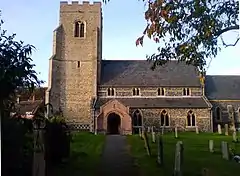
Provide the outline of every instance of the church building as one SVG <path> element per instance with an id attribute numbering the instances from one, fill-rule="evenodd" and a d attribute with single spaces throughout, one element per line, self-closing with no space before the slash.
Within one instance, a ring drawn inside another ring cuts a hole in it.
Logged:
<path id="1" fill-rule="evenodd" d="M 53 43 L 53 54 L 49 61 L 49 84 L 46 93 L 45 102 L 53 104 L 53 112 L 62 112 L 68 123 L 73 124 L 76 128 L 106 133 L 132 134 L 137 132 L 139 127 L 145 126 L 146 127 L 154 126 L 158 128 L 162 126 L 167 130 L 172 130 L 177 126 L 179 130 L 190 131 L 195 130 L 197 126 L 200 132 L 210 132 L 215 130 L 217 124 L 229 124 L 233 122 L 237 125 L 240 121 L 240 76 L 215 76 L 207 75 L 204 82 L 200 82 L 200 73 L 194 66 L 176 61 L 171 61 L 161 67 L 157 67 L 153 72 L 150 68 L 152 64 L 144 60 L 102 60 L 102 10 L 100 1 L 92 3 L 83 1 L 82 3 L 73 1 L 72 3 L 64 2 L 60 2 L 60 25 L 54 30 Z"/>

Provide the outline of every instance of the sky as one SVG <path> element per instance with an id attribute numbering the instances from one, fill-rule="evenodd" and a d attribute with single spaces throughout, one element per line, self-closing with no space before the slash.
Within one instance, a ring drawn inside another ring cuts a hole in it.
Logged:
<path id="1" fill-rule="evenodd" d="M 3 28 L 7 30 L 9 34 L 16 33 L 16 39 L 24 41 L 25 44 L 33 44 L 36 48 L 32 55 L 33 61 L 36 65 L 35 69 L 39 74 L 39 79 L 46 81 L 45 85 L 47 85 L 49 59 L 52 54 L 52 49 L 53 31 L 59 24 L 59 14 L 60 0 L 1 0 L 0 8 L 4 24 Z M 102 58 L 107 60 L 122 59 L 126 60 L 145 59 L 147 54 L 152 54 L 157 51 L 157 44 L 150 40 L 144 40 L 144 47 L 136 47 L 135 42 L 138 37 L 141 36 L 146 24 L 144 17 L 145 7 L 142 0 L 112 0 L 108 3 L 102 5 L 103 11 L 103 53 Z M 240 42 L 234 47 L 222 48 L 222 50 L 217 57 L 212 59 L 211 63 L 207 71 L 207 74 L 216 75 L 240 75 Z M 238 32 L 234 31 L 223 36 L 228 42 L 235 41 Z"/>

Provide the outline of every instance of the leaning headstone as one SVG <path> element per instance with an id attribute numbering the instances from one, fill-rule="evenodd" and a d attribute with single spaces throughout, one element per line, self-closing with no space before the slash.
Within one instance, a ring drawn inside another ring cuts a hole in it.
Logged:
<path id="1" fill-rule="evenodd" d="M 225 124 L 225 135 L 228 136 L 228 124 Z"/>
<path id="2" fill-rule="evenodd" d="M 147 152 L 148 155 L 151 156 L 151 154 L 149 142 L 147 134 L 147 132 L 144 132 L 143 135 L 144 142 L 145 144 L 145 148 Z"/>
<path id="3" fill-rule="evenodd" d="M 157 161 L 160 166 L 163 165 L 163 144 L 162 137 L 160 134 L 157 141 L 158 145 L 158 150 Z"/>
<path id="4" fill-rule="evenodd" d="M 228 160 L 229 160 L 229 147 L 227 142 L 223 141 L 222 140 L 221 146 L 222 154 L 222 158 Z"/>
<path id="5" fill-rule="evenodd" d="M 222 129 L 220 124 L 218 124 L 217 128 L 218 126 L 218 134 L 222 134 Z"/>
<path id="6" fill-rule="evenodd" d="M 199 130 L 197 125 L 196 128 L 196 134 L 199 134 Z"/>
<path id="7" fill-rule="evenodd" d="M 44 132 L 46 123 L 45 123 L 44 119 L 35 119 L 33 120 L 34 136 L 34 145 L 33 162 L 33 168 L 32 170 L 33 174 L 31 175 L 36 176 L 45 176 L 45 156 L 44 151 L 45 153 L 44 144 Z"/>
<path id="8" fill-rule="evenodd" d="M 175 129 L 175 138 L 178 138 L 178 130 L 176 126 Z"/>
<path id="9" fill-rule="evenodd" d="M 214 151 L 214 141 L 213 140 L 209 140 L 209 150 L 212 154 Z"/>
<path id="10" fill-rule="evenodd" d="M 178 141 L 176 145 L 175 158 L 174 172 L 174 176 L 182 176 L 182 172 L 183 156 L 183 145 L 182 141 Z"/>
<path id="11" fill-rule="evenodd" d="M 152 138 L 152 142 L 155 143 L 156 141 L 155 133 L 153 127 L 151 129 Z"/>

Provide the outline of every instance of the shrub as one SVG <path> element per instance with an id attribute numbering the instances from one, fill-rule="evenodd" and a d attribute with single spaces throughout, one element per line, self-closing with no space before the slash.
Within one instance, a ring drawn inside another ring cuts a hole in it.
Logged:
<path id="1" fill-rule="evenodd" d="M 55 117 L 47 121 L 45 137 L 45 146 L 47 165 L 50 166 L 55 165 L 61 163 L 63 160 L 64 159 L 69 157 L 70 152 L 70 148 L 71 136 L 67 125 L 65 121 L 62 117 Z"/>

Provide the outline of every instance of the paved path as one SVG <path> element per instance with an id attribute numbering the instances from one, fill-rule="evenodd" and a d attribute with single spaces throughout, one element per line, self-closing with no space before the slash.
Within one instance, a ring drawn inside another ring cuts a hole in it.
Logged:
<path id="1" fill-rule="evenodd" d="M 129 154 L 129 152 L 127 146 L 126 136 L 116 135 L 107 135 L 103 152 L 100 166 L 98 175 L 105 176 L 134 176 L 138 175 L 138 174 L 136 166 L 134 166 L 133 161 L 133 160 Z"/>

